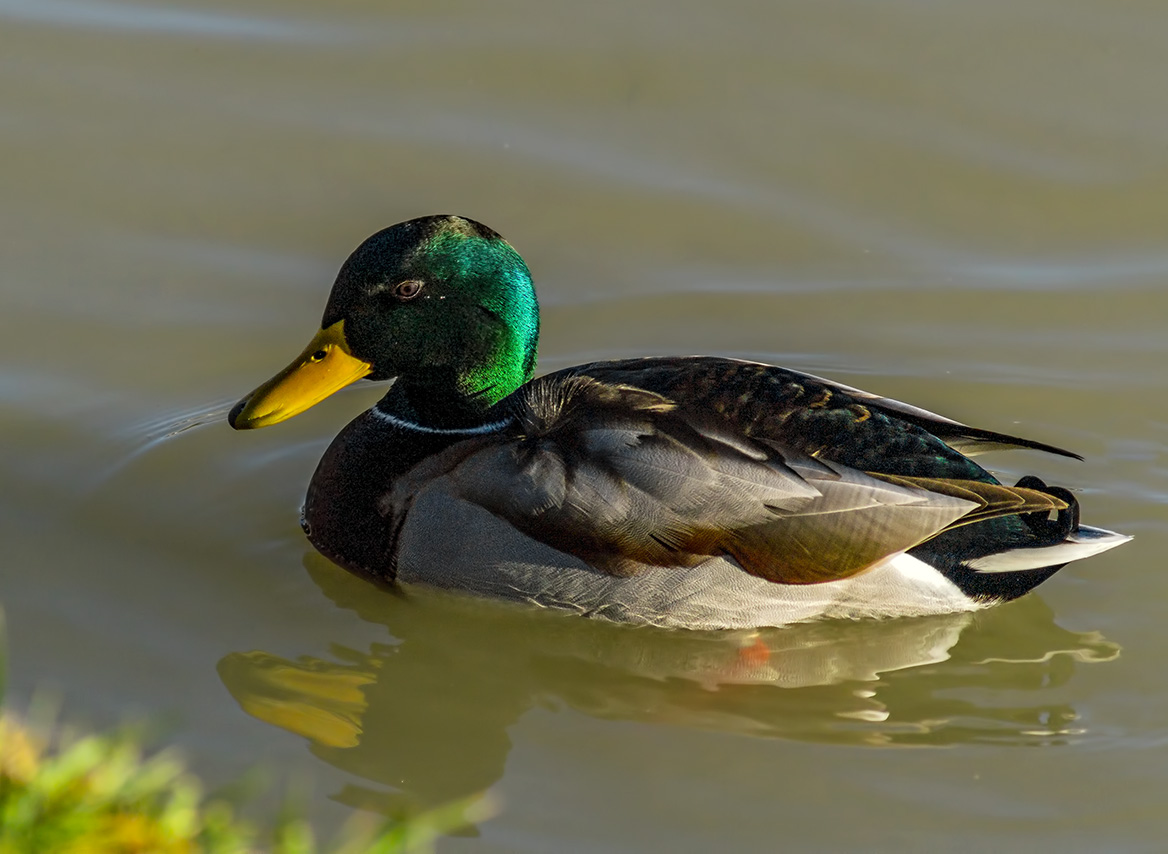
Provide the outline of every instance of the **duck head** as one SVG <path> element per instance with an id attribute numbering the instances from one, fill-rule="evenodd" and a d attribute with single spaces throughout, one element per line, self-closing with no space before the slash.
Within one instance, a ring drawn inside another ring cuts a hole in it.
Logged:
<path id="1" fill-rule="evenodd" d="M 227 418 L 234 429 L 251 429 L 277 423 L 304 411 L 357 379 L 397 379 L 393 393 L 397 406 L 409 416 L 441 425 L 469 422 L 532 377 L 538 336 L 538 308 L 529 271 L 514 248 L 490 228 L 464 217 L 442 215 L 414 219 L 383 230 L 366 239 L 342 265 L 324 311 L 320 329 L 299 356 L 283 370 L 237 403 Z"/>

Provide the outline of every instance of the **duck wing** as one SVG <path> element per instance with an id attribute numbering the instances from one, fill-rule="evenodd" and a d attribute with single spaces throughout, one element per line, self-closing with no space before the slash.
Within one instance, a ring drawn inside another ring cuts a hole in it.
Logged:
<path id="1" fill-rule="evenodd" d="M 904 438 L 909 428 L 919 428 L 933 447 L 910 447 L 908 452 L 929 454 L 942 442 L 954 461 L 988 451 L 1024 448 L 1082 460 L 1082 456 L 1059 447 L 1008 434 L 970 426 L 919 407 L 816 376 L 768 364 L 718 357 L 649 357 L 595 363 L 574 369 L 605 380 L 652 390 L 678 401 L 702 402 L 743 426 L 752 435 L 775 437 L 792 444 L 829 452 L 835 445 L 836 456 L 860 468 L 870 469 L 874 463 L 862 461 L 866 453 L 885 461 L 898 437 Z M 964 464 L 968 471 L 981 470 L 972 463 Z M 898 469 L 905 462 L 899 459 L 891 464 Z"/>
<path id="2" fill-rule="evenodd" d="M 951 479 L 876 476 L 832 460 L 821 459 L 770 436 L 753 436 L 701 396 L 683 405 L 641 384 L 613 382 L 576 369 L 534 380 L 504 402 L 507 429 L 459 442 L 417 467 L 395 485 L 388 506 L 401 507 L 418 484 L 445 480 L 442 488 L 501 517 L 518 530 L 612 575 L 629 576 L 652 568 L 694 566 L 714 556 L 730 556 L 748 573 L 779 583 L 815 583 L 851 577 L 889 556 L 921 543 L 969 515 L 983 518 L 1008 506 L 1010 514 L 1051 508 L 1049 495 L 988 483 L 965 484 Z"/>

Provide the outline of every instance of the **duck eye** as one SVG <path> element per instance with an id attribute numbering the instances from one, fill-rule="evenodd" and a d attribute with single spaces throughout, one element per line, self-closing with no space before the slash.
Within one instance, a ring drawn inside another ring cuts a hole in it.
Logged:
<path id="1" fill-rule="evenodd" d="M 399 283 L 394 287 L 393 292 L 394 296 L 400 300 L 407 300 L 412 299 L 420 293 L 423 287 L 423 282 L 416 280 L 407 280 Z"/>
<path id="2" fill-rule="evenodd" d="M 313 353 L 310 357 L 310 361 L 315 362 L 320 362 L 325 358 L 327 354 L 325 350 L 321 349 Z"/>

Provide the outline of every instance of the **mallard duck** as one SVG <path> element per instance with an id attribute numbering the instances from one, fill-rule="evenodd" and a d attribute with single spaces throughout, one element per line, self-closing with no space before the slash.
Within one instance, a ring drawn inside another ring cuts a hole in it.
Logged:
<path id="1" fill-rule="evenodd" d="M 1068 563 L 1118 546 L 1130 537 L 1079 524 L 1079 504 L 1070 492 L 1030 476 L 1004 486 L 969 457 L 990 449 L 1027 448 L 1077 458 L 1057 447 L 956 422 L 916 407 L 783 367 L 719 357 L 633 358 L 584 364 L 533 379 L 540 318 L 531 276 L 517 250 L 490 228 L 461 216 L 414 218 L 365 239 L 341 267 L 314 339 L 288 367 L 240 401 L 227 418 L 234 429 L 260 428 L 287 419 L 358 379 L 396 379 L 381 400 L 342 429 L 316 467 L 303 507 L 301 524 L 314 547 L 344 568 L 379 583 L 421 583 L 528 601 L 619 621 L 704 629 L 778 626 L 819 617 L 884 617 L 966 611 L 1021 596 Z"/>

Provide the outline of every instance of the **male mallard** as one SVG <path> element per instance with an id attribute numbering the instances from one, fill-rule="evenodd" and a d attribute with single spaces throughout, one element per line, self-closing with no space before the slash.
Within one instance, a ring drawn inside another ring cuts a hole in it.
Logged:
<path id="1" fill-rule="evenodd" d="M 1027 476 L 1014 486 L 1002 485 L 966 455 L 990 449 L 1025 447 L 1075 457 L 1049 445 L 964 425 L 909 405 L 781 367 L 716 357 L 639 358 L 587 364 L 534 379 L 539 310 L 528 269 L 516 250 L 491 229 L 464 217 L 430 216 L 395 225 L 366 239 L 342 266 L 326 306 L 321 329 L 294 363 L 234 406 L 228 421 L 236 430 L 265 426 L 291 417 L 359 378 L 397 379 L 380 402 L 350 423 L 329 446 L 310 483 L 301 523 L 315 548 L 350 571 L 379 582 L 422 582 L 562 607 L 615 620 L 697 628 L 776 626 L 811 618 L 915 615 L 968 610 L 1018 597 L 1070 562 L 1127 542 L 1125 535 L 1080 525 L 1078 502 L 1068 491 Z"/>

